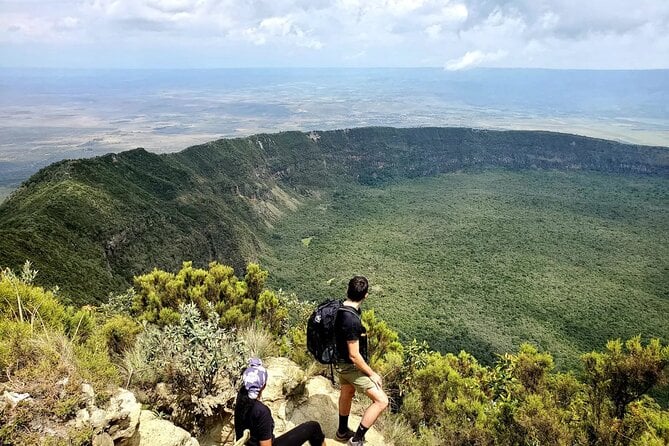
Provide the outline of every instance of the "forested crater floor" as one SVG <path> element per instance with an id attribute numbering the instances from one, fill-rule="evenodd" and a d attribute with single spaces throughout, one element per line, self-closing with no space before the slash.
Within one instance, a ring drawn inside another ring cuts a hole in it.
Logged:
<path id="1" fill-rule="evenodd" d="M 168 155 L 155 155 L 142 149 L 85 160 L 63 161 L 47 167 L 29 179 L 0 206 L 0 265 L 18 269 L 28 258 L 39 272 L 40 285 L 61 287 L 60 299 L 77 304 L 104 302 L 109 294 L 130 287 L 132 278 L 156 267 L 175 272 L 185 259 L 202 266 L 215 259 L 242 270 L 247 261 L 260 259 L 270 272 L 270 283 L 307 300 L 342 296 L 344 283 L 352 273 L 368 274 L 373 286 L 369 304 L 406 339 L 424 339 L 442 351 L 468 350 L 487 363 L 527 340 L 552 351 L 560 365 L 576 363 L 578 353 L 602 346 L 607 339 L 634 336 L 669 338 L 669 148 L 628 145 L 567 134 L 519 131 L 502 132 L 459 128 L 365 128 L 311 133 L 289 132 L 220 140 Z"/>
<path id="2" fill-rule="evenodd" d="M 347 278 L 357 273 L 365 274 L 373 285 L 368 304 L 405 339 L 424 339 L 440 351 L 467 351 L 490 364 L 498 353 L 515 349 L 523 342 L 532 342 L 551 352 L 559 364 L 574 366 L 580 354 L 612 338 L 642 335 L 667 338 L 669 334 L 669 211 L 666 179 L 581 172 L 492 170 L 454 173 L 405 181 L 380 188 L 352 185 L 307 203 L 271 229 L 262 263 L 271 271 L 271 284 L 315 301 L 343 295 Z"/>

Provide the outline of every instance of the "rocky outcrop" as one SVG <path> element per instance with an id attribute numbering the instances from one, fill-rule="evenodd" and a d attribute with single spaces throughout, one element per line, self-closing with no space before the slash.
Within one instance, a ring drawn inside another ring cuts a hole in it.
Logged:
<path id="1" fill-rule="evenodd" d="M 198 441 L 187 432 L 168 421 L 159 418 L 150 411 L 142 410 L 133 393 L 124 389 L 118 389 L 104 409 L 95 406 L 95 393 L 90 385 L 84 384 L 81 390 L 86 403 L 86 408 L 79 411 L 76 418 L 72 423 L 76 427 L 90 427 L 93 431 L 92 446 L 199 446 Z"/>
<path id="2" fill-rule="evenodd" d="M 341 444 L 333 440 L 337 428 L 338 416 L 338 402 L 339 392 L 327 378 L 321 376 L 307 377 L 302 369 L 291 361 L 285 358 L 271 358 L 264 362 L 268 371 L 268 383 L 266 388 L 263 392 L 263 402 L 271 409 L 275 422 L 275 436 L 279 435 L 306 421 L 319 421 L 326 435 L 328 445 L 333 445 Z M 358 425 L 362 414 L 369 401 L 363 396 L 360 403 L 354 404 L 349 423 L 351 428 L 355 429 Z M 366 446 L 392 446 L 373 426 L 366 435 Z"/>
<path id="3" fill-rule="evenodd" d="M 194 438 L 185 430 L 176 426 L 170 422 L 166 420 L 158 418 L 153 412 L 145 410 L 141 412 L 138 429 L 133 437 L 129 440 L 120 444 L 119 446 L 199 446 L 198 441 Z"/>
<path id="4" fill-rule="evenodd" d="M 76 417 L 59 428 L 91 429 L 91 446 L 208 446 L 231 445 L 235 442 L 231 420 L 225 418 L 202 436 L 200 442 L 183 429 L 147 410 L 141 410 L 141 406 L 131 391 L 119 388 L 102 408 L 96 405 L 96 395 L 91 385 L 83 384 L 78 391 L 85 406 L 76 413 Z M 262 395 L 262 400 L 271 409 L 275 424 L 275 435 L 279 436 L 305 421 L 316 421 L 320 423 L 327 437 L 327 444 L 333 446 L 340 444 L 333 440 L 337 426 L 338 400 L 338 391 L 327 378 L 320 376 L 309 376 L 295 363 L 285 358 L 271 358 L 265 361 L 269 376 L 267 386 Z M 31 404 L 32 398 L 27 394 L 20 394 L 7 391 L 0 395 L 0 407 L 14 407 L 20 404 Z M 360 417 L 369 401 L 363 396 L 360 403 L 354 405 L 350 419 L 350 428 L 356 428 L 360 421 Z M 366 446 L 392 446 L 373 428 L 367 432 Z M 50 430 L 58 428 L 51 425 Z"/>
<path id="5" fill-rule="evenodd" d="M 75 427 L 91 427 L 94 433 L 94 437 L 99 444 L 108 444 L 107 436 L 113 442 L 128 439 L 134 435 L 139 423 L 141 405 L 137 402 L 133 393 L 124 389 L 119 389 L 111 398 L 105 409 L 99 408 L 94 404 L 95 396 L 91 386 L 84 384 L 82 388 L 82 394 L 85 395 L 87 407 L 78 411 L 74 422 Z"/>

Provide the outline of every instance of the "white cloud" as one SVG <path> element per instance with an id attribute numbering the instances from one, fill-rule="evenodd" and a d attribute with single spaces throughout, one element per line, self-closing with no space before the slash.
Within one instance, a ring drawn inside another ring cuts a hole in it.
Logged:
<path id="1" fill-rule="evenodd" d="M 290 41 L 294 44 L 301 47 L 313 49 L 320 49 L 324 45 L 316 39 L 310 37 L 308 32 L 306 32 L 299 26 L 295 24 L 294 19 L 288 16 L 282 17 L 272 17 L 262 20 L 258 26 L 245 29 L 243 35 L 251 42 L 256 45 L 264 45 L 271 41 L 275 41 L 278 39 L 285 39 Z"/>
<path id="2" fill-rule="evenodd" d="M 446 63 L 445 70 L 454 71 L 473 68 L 479 66 L 484 63 L 498 60 L 506 56 L 506 52 L 501 50 L 493 53 L 485 53 L 478 50 L 468 52 L 463 56 L 461 58 L 450 60 Z"/>
<path id="3" fill-rule="evenodd" d="M 442 26 L 439 24 L 433 24 L 425 28 L 425 32 L 428 36 L 429 37 L 434 40 L 438 38 L 441 34 L 442 30 Z"/>
<path id="4" fill-rule="evenodd" d="M 669 54 L 665 44 L 669 33 L 669 0 L 593 0 L 578 2 L 568 0 L 234 0 L 0 0 L 0 45 L 27 44 L 53 52 L 49 47 L 58 44 L 60 49 L 76 52 L 77 45 L 64 46 L 66 42 L 130 49 L 183 48 L 184 53 L 208 51 L 233 55 L 244 51 L 244 61 L 257 57 L 260 62 L 270 50 L 288 65 L 300 65 L 306 55 L 319 53 L 324 65 L 361 64 L 382 66 L 434 64 L 467 65 L 581 67 L 669 66 Z M 350 58 L 363 51 L 366 57 Z M 225 59 L 233 66 L 235 59 Z"/>
<path id="5" fill-rule="evenodd" d="M 73 30 L 78 28 L 80 24 L 80 22 L 78 18 L 69 16 L 63 18 L 57 22 L 56 27 L 61 30 Z"/>
<path id="6" fill-rule="evenodd" d="M 409 13 L 423 6 L 425 2 L 424 0 L 387 0 L 385 6 L 392 14 L 397 15 L 404 15 Z"/>

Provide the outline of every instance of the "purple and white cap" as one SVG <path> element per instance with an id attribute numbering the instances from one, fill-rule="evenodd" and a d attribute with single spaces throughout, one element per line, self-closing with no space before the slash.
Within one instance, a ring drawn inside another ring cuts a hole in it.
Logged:
<path id="1" fill-rule="evenodd" d="M 260 392 L 266 384 L 268 375 L 267 370 L 263 367 L 262 362 L 259 358 L 253 358 L 249 360 L 249 366 L 243 373 L 243 379 L 244 385 L 248 393 L 249 398 L 253 399 L 257 399 Z"/>

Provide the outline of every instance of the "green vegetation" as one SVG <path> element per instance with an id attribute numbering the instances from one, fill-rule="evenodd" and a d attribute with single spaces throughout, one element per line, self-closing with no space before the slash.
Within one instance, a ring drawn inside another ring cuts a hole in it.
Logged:
<path id="1" fill-rule="evenodd" d="M 309 313 L 311 306 L 297 302 L 295 297 L 265 289 L 264 283 L 269 273 L 250 263 L 243 279 L 233 275 L 231 267 L 212 262 L 208 270 L 195 269 L 190 262 L 185 262 L 181 270 L 174 274 L 159 270 L 135 278 L 135 287 L 122 294 L 112 296 L 110 302 L 98 308 L 89 306 L 79 309 L 61 305 L 54 294 L 32 284 L 37 274 L 27 263 L 19 275 L 8 269 L 0 271 L 0 392 L 29 393 L 32 402 L 16 405 L 0 404 L 0 445 L 52 444 L 56 445 L 89 444 L 93 433 L 90 427 L 62 429 L 68 421 L 73 426 L 78 411 L 87 405 L 80 386 L 84 383 L 91 383 L 101 404 L 122 383 L 141 394 L 151 407 L 168 415 L 172 421 L 197 435 L 212 416 L 221 418 L 233 404 L 239 378 L 250 352 L 287 350 L 292 338 L 288 330 L 293 327 L 294 318 Z M 295 324 L 295 332 L 305 332 Z M 159 382 L 165 390 L 156 390 Z"/>
<path id="2" fill-rule="evenodd" d="M 240 274 L 247 262 L 258 258 L 263 231 L 293 210 L 302 201 L 350 184 L 383 186 L 399 181 L 468 169 L 490 168 L 578 170 L 667 177 L 669 173 L 669 152 L 664 148 L 625 145 L 614 142 L 557 133 L 513 131 L 499 132 L 457 128 L 423 128 L 417 129 L 363 128 L 317 133 L 321 137 L 312 139 L 304 133 L 290 132 L 219 141 L 189 148 L 177 154 L 155 155 L 141 149 L 85 160 L 62 161 L 43 169 L 18 188 L 11 198 L 0 204 L 0 265 L 18 269 L 27 258 L 35 263 L 41 286 L 62 286 L 62 296 L 77 304 L 105 302 L 109 291 L 122 291 L 130 285 L 133 277 L 155 268 L 177 270 L 184 259 L 191 259 L 198 268 L 216 260 L 233 266 Z"/>
<path id="3" fill-rule="evenodd" d="M 420 432 L 419 440 L 407 435 L 398 441 L 398 445 L 564 445 L 665 445 L 669 439 L 669 412 L 661 409 L 650 397 L 641 395 L 640 389 L 648 389 L 657 385 L 666 386 L 666 369 L 669 359 L 669 349 L 655 340 L 644 346 L 637 337 L 626 342 L 610 341 L 602 354 L 594 352 L 583 357 L 585 369 L 581 380 L 572 374 L 554 373 L 552 356 L 526 344 L 515 354 L 504 354 L 493 367 L 483 367 L 469 354 L 462 352 L 458 355 L 433 353 L 418 350 L 407 356 L 412 372 L 404 376 L 404 393 L 400 414 L 414 430 Z"/>
<path id="4" fill-rule="evenodd" d="M 463 172 L 397 183 L 380 188 L 349 185 L 305 204 L 297 211 L 283 218 L 266 237 L 269 247 L 262 261 L 272 273 L 270 283 L 306 299 L 319 301 L 329 297 L 343 297 L 347 279 L 358 273 L 368 276 L 373 287 L 368 305 L 400 332 L 402 340 L 423 339 L 442 352 L 468 351 L 488 365 L 501 353 L 516 350 L 526 341 L 553 353 L 560 367 L 576 365 L 579 354 L 605 344 L 608 339 L 641 335 L 669 340 L 669 182 L 664 178 L 571 172 L 489 170 L 482 172 Z M 308 247 L 302 240 L 311 237 Z"/>
<path id="5" fill-rule="evenodd" d="M 313 140 L 304 133 L 292 132 L 217 141 L 162 157 L 140 149 L 93 159 L 60 162 L 40 171 L 0 206 L 0 265 L 18 268 L 29 258 L 40 272 L 38 283 L 46 287 L 61 286 L 60 300 L 80 304 L 106 302 L 109 293 L 128 289 L 134 278 L 156 268 L 173 272 L 188 258 L 194 280 L 201 280 L 211 262 L 221 262 L 227 278 L 242 273 L 247 262 L 261 259 L 273 272 L 272 285 L 296 293 L 303 300 L 317 300 L 340 294 L 345 280 L 356 271 L 368 275 L 376 286 L 372 293 L 377 314 L 396 327 L 402 340 L 425 339 L 438 351 L 468 351 L 489 365 L 499 353 L 516 349 L 526 340 L 553 353 L 559 366 L 575 365 L 579 354 L 602 345 L 610 338 L 636 336 L 669 339 L 667 313 L 669 241 L 668 208 L 669 150 L 545 132 L 499 132 L 451 128 L 392 129 L 366 128 L 321 133 Z M 141 288 L 145 298 L 143 318 L 151 322 L 176 322 L 181 295 L 168 305 L 151 301 L 149 288 Z M 231 307 L 215 309 L 231 324 L 239 323 L 238 309 L 246 305 L 244 290 L 231 290 L 238 300 Z M 166 274 L 155 280 L 166 286 L 176 279 Z"/>
<path id="6" fill-rule="evenodd" d="M 309 362 L 303 355 L 304 317 L 312 307 L 264 287 L 268 272 L 250 264 L 243 279 L 230 274 L 227 266 L 213 263 L 208 270 L 197 270 L 187 261 L 177 273 L 156 270 L 145 276 L 135 277 L 135 289 L 114 297 L 102 307 L 77 311 L 59 304 L 51 293 L 31 284 L 36 274 L 27 264 L 20 276 L 7 269 L 0 276 L 0 387 L 32 394 L 34 403 L 0 407 L 0 443 L 10 445 L 47 444 L 90 444 L 93 431 L 88 427 L 61 429 L 86 403 L 79 392 L 82 382 L 92 382 L 98 393 L 124 376 L 126 384 L 143 397 L 143 403 L 196 434 L 208 425 L 208 420 L 225 418 L 232 409 L 240 371 L 251 351 L 271 351 L 270 343 L 299 360 Z M 384 383 L 393 399 L 395 428 L 386 432 L 398 446 L 462 446 L 543 445 L 660 446 L 669 442 L 669 413 L 651 398 L 648 392 L 668 390 L 669 347 L 655 339 L 643 344 L 638 336 L 625 342 L 609 341 L 604 351 L 582 355 L 583 369 L 577 373 L 555 373 L 551 355 L 524 343 L 516 354 L 502 354 L 492 366 L 483 366 L 466 351 L 457 355 L 432 352 L 426 343 L 399 343 L 398 334 L 372 311 L 363 312 L 363 322 L 369 330 L 372 366 L 384 375 Z M 229 309 L 238 305 L 240 330 L 229 330 L 223 326 L 230 322 L 216 314 L 215 307 Z M 172 309 L 177 306 L 168 319 L 148 322 L 155 306 Z M 271 314 L 283 316 L 279 325 L 264 311 L 263 296 L 276 296 Z M 239 306 L 239 292 L 250 301 Z M 140 327 L 133 314 L 143 321 Z"/>
<path id="7" fill-rule="evenodd" d="M 53 434 L 45 439 L 43 434 L 35 425 L 45 430 L 62 425 L 74 419 L 77 411 L 86 406 L 80 391 L 82 383 L 87 382 L 92 384 L 101 399 L 110 394 L 114 385 L 119 384 L 119 373 L 112 363 L 106 345 L 110 344 L 105 332 L 96 330 L 100 320 L 91 308 L 77 309 L 61 305 L 53 293 L 31 284 L 37 273 L 27 263 L 19 276 L 8 269 L 0 271 L 0 391 L 27 393 L 34 399 L 30 405 L 19 404 L 16 409 L 4 404 L 0 407 L 0 445 L 30 445 L 34 444 L 77 445 L 90 444 L 92 432 L 89 428 L 54 429 Z"/>

